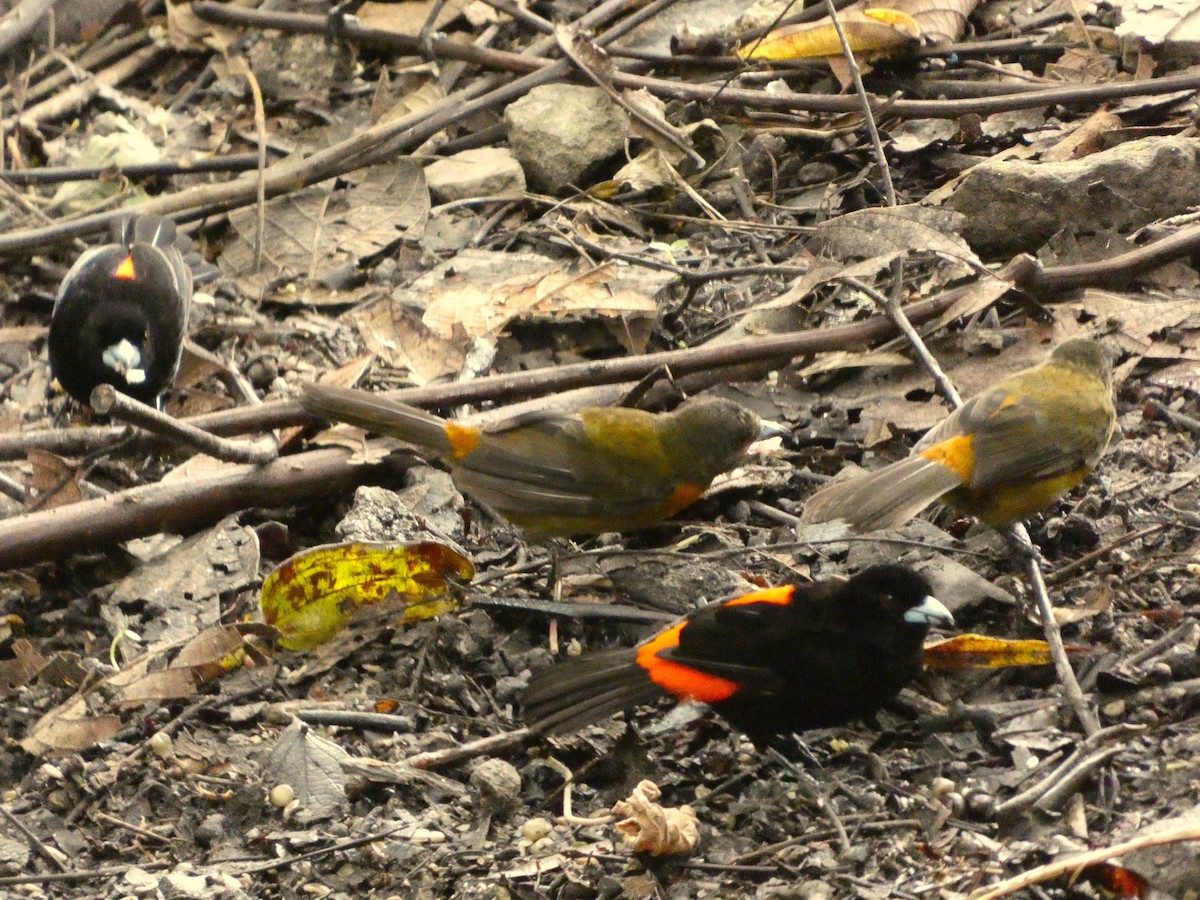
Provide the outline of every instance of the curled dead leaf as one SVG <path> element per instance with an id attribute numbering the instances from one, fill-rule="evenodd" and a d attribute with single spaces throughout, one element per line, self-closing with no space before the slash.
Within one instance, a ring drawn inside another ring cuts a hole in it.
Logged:
<path id="1" fill-rule="evenodd" d="M 923 30 L 917 20 L 903 11 L 894 9 L 867 9 L 863 10 L 846 10 L 841 15 L 841 21 L 850 49 L 857 54 L 876 55 L 899 49 L 920 38 Z M 827 18 L 819 21 L 784 27 L 770 33 L 761 40 L 740 50 L 741 58 L 771 60 L 840 57 L 843 52 L 842 43 L 833 24 Z"/>
<path id="2" fill-rule="evenodd" d="M 627 799 L 613 804 L 612 814 L 621 818 L 616 825 L 629 848 L 636 852 L 643 852 L 658 856 L 690 853 L 699 843 L 698 819 L 690 806 L 674 808 L 664 807 L 655 802 L 661 797 L 661 791 L 653 781 L 642 780 Z"/>

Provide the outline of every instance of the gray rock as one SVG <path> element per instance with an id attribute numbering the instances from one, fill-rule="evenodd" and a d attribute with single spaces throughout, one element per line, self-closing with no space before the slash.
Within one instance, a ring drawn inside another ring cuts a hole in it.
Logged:
<path id="1" fill-rule="evenodd" d="M 466 198 L 485 197 L 524 191 L 526 187 L 524 171 L 510 150 L 503 148 L 476 148 L 434 162 L 425 169 L 426 184 L 435 200 L 442 203 Z"/>
<path id="2" fill-rule="evenodd" d="M 580 181 L 588 170 L 622 150 L 630 124 L 628 115 L 598 88 L 561 84 L 539 86 L 508 106 L 505 115 L 510 145 L 531 183 L 541 190 L 556 192 L 575 186 L 583 186 Z"/>
<path id="3" fill-rule="evenodd" d="M 353 506 L 335 529 L 340 539 L 380 542 L 427 540 L 431 537 L 450 543 L 464 540 L 465 528 L 460 511 L 466 502 L 454 486 L 449 474 L 426 466 L 415 466 L 406 472 L 408 485 L 399 493 L 381 487 L 365 486 L 356 489 Z"/>
<path id="4" fill-rule="evenodd" d="M 1014 160 L 988 160 L 970 169 L 944 205 L 967 216 L 963 235 L 975 251 L 997 255 L 1034 250 L 1066 226 L 1085 233 L 1125 230 L 1180 213 L 1200 203 L 1200 139 L 1175 136 L 1142 138 L 1078 160 L 1046 163 Z"/>

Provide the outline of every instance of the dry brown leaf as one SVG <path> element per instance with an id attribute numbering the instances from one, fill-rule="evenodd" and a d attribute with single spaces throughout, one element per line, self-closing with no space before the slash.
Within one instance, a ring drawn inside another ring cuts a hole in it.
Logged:
<path id="1" fill-rule="evenodd" d="M 13 658 L 0 661 L 0 700 L 8 698 L 20 688 L 30 683 L 47 665 L 47 661 L 28 640 L 22 638 L 14 641 L 11 648 Z"/>
<path id="2" fill-rule="evenodd" d="M 152 647 L 122 670 L 88 685 L 86 689 L 48 712 L 33 726 L 21 745 L 28 753 L 49 757 L 80 751 L 112 737 L 122 725 L 122 716 L 110 712 L 152 701 L 192 697 L 199 685 L 229 672 L 244 664 L 256 664 L 263 659 L 261 646 L 273 640 L 276 632 L 263 624 L 243 623 L 236 625 L 219 625 L 201 632 L 184 642 L 165 642 Z"/>
<path id="3" fill-rule="evenodd" d="M 1084 599 L 1083 605 L 1075 607 L 1053 607 L 1054 618 L 1059 627 L 1092 618 L 1105 612 L 1111 607 L 1114 599 L 1114 594 L 1112 590 L 1106 587 L 1098 587 L 1088 592 Z M 1040 624 L 1040 616 L 1032 613 L 1028 618 L 1036 624 Z"/>
<path id="4" fill-rule="evenodd" d="M 395 93 L 390 90 L 390 83 L 381 78 L 381 82 L 373 98 L 371 117 L 373 123 L 396 121 L 410 115 L 426 111 L 445 98 L 445 91 L 435 82 L 430 81 L 424 82 L 414 89 L 405 93 Z"/>
<path id="5" fill-rule="evenodd" d="M 796 371 L 798 377 L 807 377 L 817 374 L 851 368 L 861 368 L 877 366 L 885 366 L 906 367 L 912 365 L 912 361 L 902 354 L 886 352 L 831 351 L 817 354 L 812 363 Z"/>
<path id="6" fill-rule="evenodd" d="M 224 54 L 238 37 L 240 32 L 235 28 L 220 25 L 201 19 L 192 9 L 192 3 L 175 0 L 167 0 L 166 4 L 168 40 L 175 49 L 189 52 L 215 50 Z M 248 6 L 248 3 L 236 3 L 232 5 Z"/>
<path id="7" fill-rule="evenodd" d="M 355 386 L 368 371 L 375 358 L 373 354 L 366 353 L 336 368 L 325 372 L 318 379 L 319 383 L 349 388 Z"/>
<path id="8" fill-rule="evenodd" d="M 356 11 L 355 16 L 363 27 L 409 37 L 418 36 L 436 5 L 436 0 L 408 0 L 404 3 L 384 2 L 373 2 L 369 0 Z M 434 31 L 440 30 L 461 13 L 466 4 L 466 0 L 446 0 L 445 4 L 438 7 L 438 14 L 433 24 Z"/>
<path id="9" fill-rule="evenodd" d="M 121 718 L 115 715 L 93 715 L 84 697 L 77 695 L 47 713 L 31 728 L 29 734 L 19 743 L 25 751 L 35 756 L 52 758 L 78 752 L 114 736 L 121 727 Z"/>
<path id="10" fill-rule="evenodd" d="M 699 842 L 698 820 L 690 805 L 676 808 L 663 807 L 656 802 L 661 796 L 661 791 L 653 781 L 643 780 L 636 787 L 630 797 L 613 805 L 612 814 L 621 818 L 615 826 L 621 833 L 628 847 L 635 852 L 644 852 L 654 856 L 673 855 L 690 853 Z"/>
<path id="11" fill-rule="evenodd" d="M 342 318 L 356 327 L 367 348 L 393 368 L 407 370 L 413 383 L 419 386 L 436 380 L 458 376 L 465 362 L 470 339 L 459 329 L 453 329 L 451 336 L 443 336 L 423 322 L 421 310 L 403 302 L 397 302 L 391 295 L 357 306 Z"/>
<path id="12" fill-rule="evenodd" d="M 1061 82 L 1076 84 L 1092 84 L 1111 80 L 1117 73 L 1115 58 L 1094 52 L 1089 48 L 1068 48 L 1058 60 L 1047 65 L 1044 74 L 1046 78 Z"/>
<path id="13" fill-rule="evenodd" d="M 197 453 L 164 475 L 159 483 L 166 484 L 173 484 L 184 483 L 199 478 L 209 477 L 238 469 L 243 464 L 224 461 L 215 458 L 206 454 Z"/>
<path id="14" fill-rule="evenodd" d="M 817 235 L 824 251 L 840 259 L 863 259 L 877 256 L 904 255 L 919 251 L 939 253 L 950 259 L 963 260 L 980 265 L 976 256 L 959 232 L 966 218 L 959 214 L 946 215 L 949 210 L 910 204 L 904 206 L 858 210 L 829 220 L 818 226 Z"/>
<path id="15" fill-rule="evenodd" d="M 884 0 L 869 5 L 876 8 L 889 8 L 907 13 L 915 20 L 920 30 L 923 41 L 932 44 L 948 43 L 961 39 L 964 35 L 967 19 L 978 4 L 977 0 Z"/>
<path id="16" fill-rule="evenodd" d="M 654 317 L 657 313 L 655 294 L 671 280 L 658 278 L 646 282 L 642 276 L 637 277 L 646 285 L 628 282 L 631 275 L 610 264 L 601 265 L 582 273 L 553 262 L 547 267 L 498 278 L 493 270 L 489 279 L 482 271 L 465 271 L 465 275 L 433 296 L 422 320 L 436 334 L 449 338 L 457 325 L 471 338 L 496 335 L 512 320 L 521 316 L 558 318 L 565 315 Z M 511 271 L 513 263 L 507 262 L 504 267 Z M 458 259 L 465 266 L 464 253 Z M 515 254 L 498 254 L 510 258 Z"/>
<path id="17" fill-rule="evenodd" d="M 81 474 L 73 464 L 56 454 L 43 450 L 32 448 L 27 451 L 27 458 L 32 467 L 31 486 L 37 495 L 34 499 L 41 499 L 45 493 L 55 491 L 53 495 L 40 504 L 42 509 L 49 509 L 77 502 L 82 499 L 82 491 L 80 486 Z"/>
<path id="18" fill-rule="evenodd" d="M 330 182 L 303 188 L 269 200 L 265 207 L 265 226 L 261 262 L 256 254 L 259 212 L 254 206 L 230 212 L 229 220 L 234 232 L 218 261 L 223 271 L 236 278 L 242 290 L 251 296 L 269 295 L 278 302 L 347 304 L 379 290 L 370 284 L 334 291 L 320 280 L 334 271 L 380 251 L 398 241 L 403 234 L 417 235 L 424 227 L 431 205 L 423 169 L 413 160 L 402 160 L 385 166 L 372 166 L 345 176 L 350 187 L 340 189 Z"/>
<path id="19" fill-rule="evenodd" d="M 1107 110 L 1102 109 L 1095 112 L 1086 120 L 1061 140 L 1042 153 L 1042 160 L 1051 162 L 1077 159 L 1106 148 L 1103 139 L 1105 135 L 1120 128 L 1122 124 L 1120 118 Z"/>

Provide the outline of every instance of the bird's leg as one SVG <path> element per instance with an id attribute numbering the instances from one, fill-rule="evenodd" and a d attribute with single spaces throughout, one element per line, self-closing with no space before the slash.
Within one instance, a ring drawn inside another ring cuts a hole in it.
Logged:
<path id="1" fill-rule="evenodd" d="M 339 46 L 342 42 L 342 34 L 347 18 L 352 18 L 367 0 L 338 0 L 330 9 L 326 18 L 325 41 L 328 46 Z"/>
<path id="2" fill-rule="evenodd" d="M 622 407 L 631 408 L 637 407 L 644 397 L 659 380 L 665 380 L 679 391 L 681 397 L 684 393 L 676 384 L 674 377 L 668 366 L 662 365 L 654 368 L 641 379 L 627 392 L 618 405 Z"/>
<path id="3" fill-rule="evenodd" d="M 435 29 L 436 23 L 445 5 L 445 0 L 435 0 L 428 16 L 418 35 L 419 42 L 423 56 L 427 61 L 432 62 L 436 60 L 433 46 L 433 42 L 438 33 Z"/>

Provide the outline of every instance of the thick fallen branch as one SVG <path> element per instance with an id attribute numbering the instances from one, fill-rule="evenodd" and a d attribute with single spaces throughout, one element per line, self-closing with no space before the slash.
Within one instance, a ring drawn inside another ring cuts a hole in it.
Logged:
<path id="1" fill-rule="evenodd" d="M 665 365 L 677 377 L 697 372 L 771 361 L 781 365 L 793 357 L 820 352 L 855 349 L 892 336 L 896 328 L 888 317 L 879 315 L 848 325 L 751 338 L 725 344 L 553 367 L 389 392 L 386 396 L 415 406 L 442 407 L 485 401 L 509 400 L 591 386 L 634 381 Z M 223 436 L 308 424 L 312 421 L 297 402 L 278 402 L 215 412 L 185 420 L 189 425 Z M 20 459 L 32 448 L 68 455 L 85 453 L 115 441 L 125 429 L 99 426 L 95 428 L 37 430 L 0 436 L 0 459 Z M 931 320 L 952 306 L 962 294 L 955 289 L 905 308 L 909 319 L 918 324 Z"/>
<path id="2" fill-rule="evenodd" d="M 346 449 L 321 449 L 281 459 L 265 466 L 235 466 L 208 477 L 198 477 L 175 483 L 149 485 L 45 511 L 23 514 L 0 521 L 0 569 L 27 565 L 79 552 L 107 548 L 124 541 L 161 532 L 188 532 L 206 526 L 237 510 L 253 507 L 275 508 L 303 503 L 345 490 L 372 474 L 376 466 L 355 464 Z"/>

